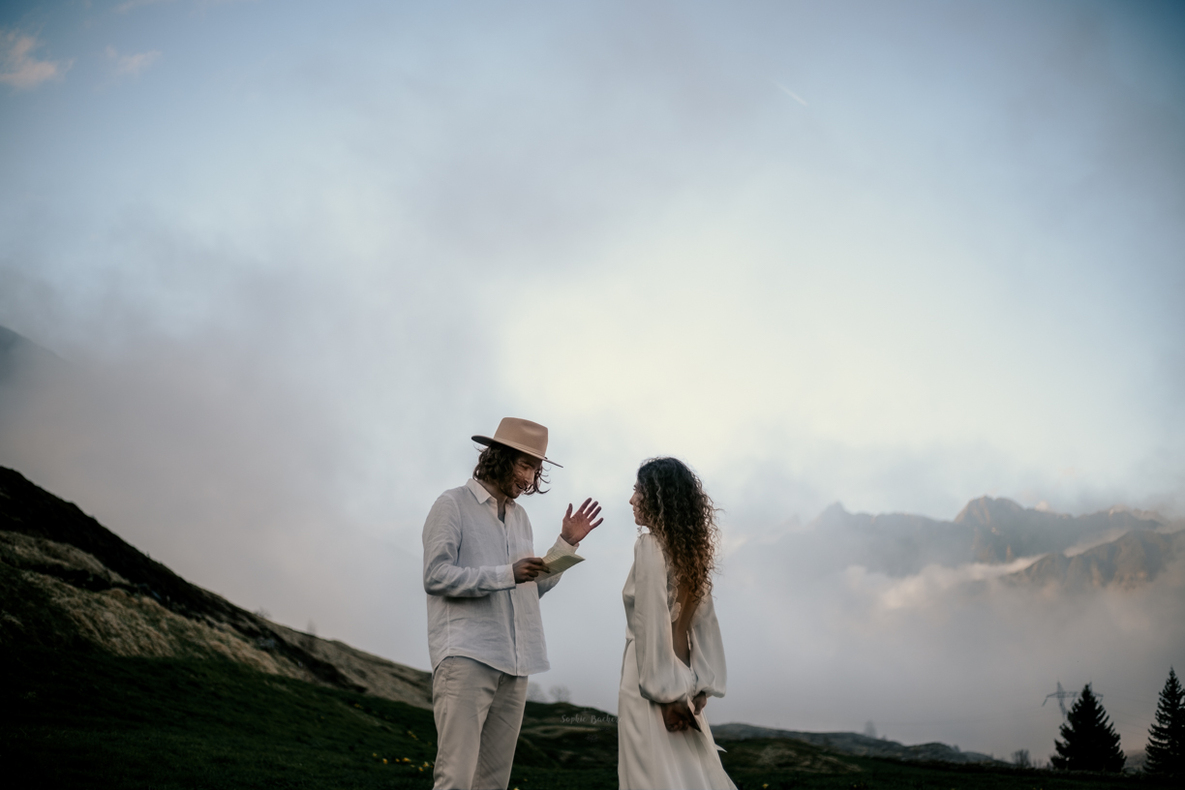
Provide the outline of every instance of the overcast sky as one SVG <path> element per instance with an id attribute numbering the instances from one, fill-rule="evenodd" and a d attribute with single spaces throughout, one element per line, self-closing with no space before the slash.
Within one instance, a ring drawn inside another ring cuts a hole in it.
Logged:
<path id="1" fill-rule="evenodd" d="M 623 620 L 618 591 L 630 564 L 634 529 L 626 503 L 639 460 L 655 454 L 677 454 L 698 469 L 719 505 L 730 551 L 808 522 L 835 500 L 856 512 L 908 511 L 948 519 L 983 493 L 1079 514 L 1116 504 L 1185 512 L 1185 14 L 1173 2 L 619 3 L 305 3 L 142 0 L 42 3 L 14 1 L 0 7 L 0 321 L 64 358 L 70 384 L 0 411 L 0 460 L 81 507 L 183 575 L 247 607 L 415 666 L 427 667 L 418 534 L 433 499 L 472 471 L 471 434 L 492 432 L 503 415 L 530 417 L 552 429 L 553 491 L 528 501 L 540 548 L 552 542 L 564 505 L 594 495 L 607 505 L 607 523 L 581 549 L 590 561 L 544 602 L 554 670 L 537 682 L 571 686 L 576 701 L 613 708 Z M 792 683 L 778 713 L 753 679 L 785 665 L 825 672 L 781 642 L 784 652 L 746 673 L 721 717 L 786 727 L 856 729 L 900 699 L 843 698 L 840 677 L 809 679 L 839 695 L 830 718 L 796 706 Z M 733 613 L 725 635 L 761 632 L 761 598 Z M 1184 665 L 1178 628 L 1157 656 L 1152 700 L 1172 657 Z M 935 662 L 952 656 L 918 618 L 902 653 L 933 637 Z M 983 725 L 961 747 L 1004 750 L 1010 742 Z M 1058 680 L 1056 653 L 1030 679 L 1035 693 Z M 954 740 L 936 723 L 922 734 L 886 729 L 890 737 Z M 1087 666 L 1059 675 L 1070 685 L 1102 676 Z M 869 643 L 871 631 L 853 628 L 835 644 Z M 943 721 L 940 698 L 917 720 Z"/>

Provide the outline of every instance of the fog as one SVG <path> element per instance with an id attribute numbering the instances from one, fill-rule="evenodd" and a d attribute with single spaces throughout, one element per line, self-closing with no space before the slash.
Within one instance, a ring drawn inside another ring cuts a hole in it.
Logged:
<path id="1" fill-rule="evenodd" d="M 716 591 L 734 682 L 709 717 L 796 729 L 877 729 L 905 743 L 936 739 L 981 751 L 1049 753 L 1060 714 L 1039 703 L 1059 679 L 1070 690 L 1094 681 L 1130 749 L 1138 747 L 1169 665 L 1185 666 L 1180 567 L 1138 590 L 1041 597 L 988 580 L 995 568 L 934 566 L 904 579 L 781 553 L 834 501 L 861 512 L 914 512 L 946 520 L 984 493 L 1077 514 L 1122 505 L 1185 512 L 1182 212 L 1185 207 L 1185 119 L 1178 9 L 1160 4 L 747 4 L 729 9 L 697 4 L 447 5 L 96 4 L 9 4 L 0 14 L 0 321 L 55 355 L 22 366 L 0 386 L 0 461 L 81 508 L 182 575 L 247 608 L 423 669 L 427 662 L 418 532 L 435 496 L 467 479 L 477 454 L 469 438 L 513 414 L 551 427 L 552 491 L 526 502 L 541 550 L 553 540 L 565 504 L 594 495 L 606 505 L 606 522 L 580 549 L 587 560 L 543 601 L 552 670 L 536 682 L 570 687 L 575 702 L 614 709 L 624 623 L 619 596 L 636 534 L 626 504 L 639 461 L 659 453 L 682 456 L 698 470 L 720 507 L 725 550 Z M 985 582 L 964 596 L 962 578 Z"/>
<path id="2" fill-rule="evenodd" d="M 1028 563 L 1028 557 L 1006 565 L 965 564 L 951 568 L 932 564 L 917 574 L 895 579 L 856 565 L 825 572 L 811 571 L 811 559 L 790 554 L 793 541 L 744 548 L 729 557 L 719 585 L 720 617 L 727 623 L 744 622 L 746 612 L 764 611 L 769 627 L 729 629 L 733 673 L 745 680 L 737 698 L 721 701 L 716 717 L 735 718 L 742 713 L 808 730 L 859 730 L 860 721 L 872 720 L 880 734 L 909 744 L 937 740 L 1003 757 L 1025 747 L 1040 761 L 1051 753 L 1061 715 L 1053 701 L 1042 706 L 1057 681 L 1075 692 L 1089 681 L 1100 692 L 1128 751 L 1144 748 L 1157 694 L 1172 663 L 1180 663 L 1185 637 L 1185 563 L 1182 558 L 1145 588 L 1074 591 L 1010 586 L 999 577 Z M 781 672 L 770 670 L 774 655 L 785 657 Z"/>

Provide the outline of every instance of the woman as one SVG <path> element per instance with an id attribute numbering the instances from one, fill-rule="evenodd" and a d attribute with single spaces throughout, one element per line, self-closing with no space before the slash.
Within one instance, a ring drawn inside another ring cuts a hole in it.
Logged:
<path id="1" fill-rule="evenodd" d="M 619 783 L 624 790 L 736 790 L 723 768 L 703 712 L 708 696 L 724 696 L 726 673 L 722 643 L 710 592 L 718 530 L 714 522 L 715 509 L 697 477 L 686 465 L 673 458 L 655 458 L 641 465 L 631 501 L 636 524 L 649 530 L 640 534 L 635 545 L 635 561 L 622 593 L 628 622 L 618 706 L 619 752 Z"/>

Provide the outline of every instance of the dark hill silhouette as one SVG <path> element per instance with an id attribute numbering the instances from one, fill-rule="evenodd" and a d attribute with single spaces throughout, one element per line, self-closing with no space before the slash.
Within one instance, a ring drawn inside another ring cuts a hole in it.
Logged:
<path id="1" fill-rule="evenodd" d="M 741 741 L 760 739 L 783 739 L 800 741 L 835 752 L 866 757 L 884 757 L 908 761 L 966 763 L 983 763 L 1000 762 L 991 756 L 975 752 L 965 752 L 938 742 L 907 746 L 897 742 L 851 732 L 820 733 L 782 730 L 735 723 L 713 726 L 712 733 L 719 740 Z"/>
<path id="2" fill-rule="evenodd" d="M 219 655 L 266 671 L 368 693 L 425 707 L 430 706 L 430 673 L 391 662 L 340 643 L 290 629 L 247 611 L 190 582 L 138 551 L 77 507 L 41 489 L 14 470 L 0 467 L 0 590 L 4 598 L 0 614 L 0 642 L 7 645 L 24 643 L 67 648 L 90 644 L 121 655 Z"/>

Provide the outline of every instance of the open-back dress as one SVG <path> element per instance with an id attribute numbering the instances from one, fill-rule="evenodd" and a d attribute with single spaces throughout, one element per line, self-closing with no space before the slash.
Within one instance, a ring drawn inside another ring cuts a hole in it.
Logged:
<path id="1" fill-rule="evenodd" d="M 702 731 L 667 732 L 659 704 L 682 700 L 689 702 L 701 692 L 709 696 L 724 697 L 726 682 L 726 666 L 719 628 L 710 594 L 699 601 L 689 626 L 690 666 L 683 664 L 674 651 L 672 625 L 680 614 L 676 585 L 657 537 L 644 532 L 635 543 L 635 560 L 622 593 L 627 619 L 627 638 L 623 661 L 618 708 L 620 788 L 628 790 L 735 790 L 735 786 L 725 772 L 704 714 L 695 717 Z"/>

